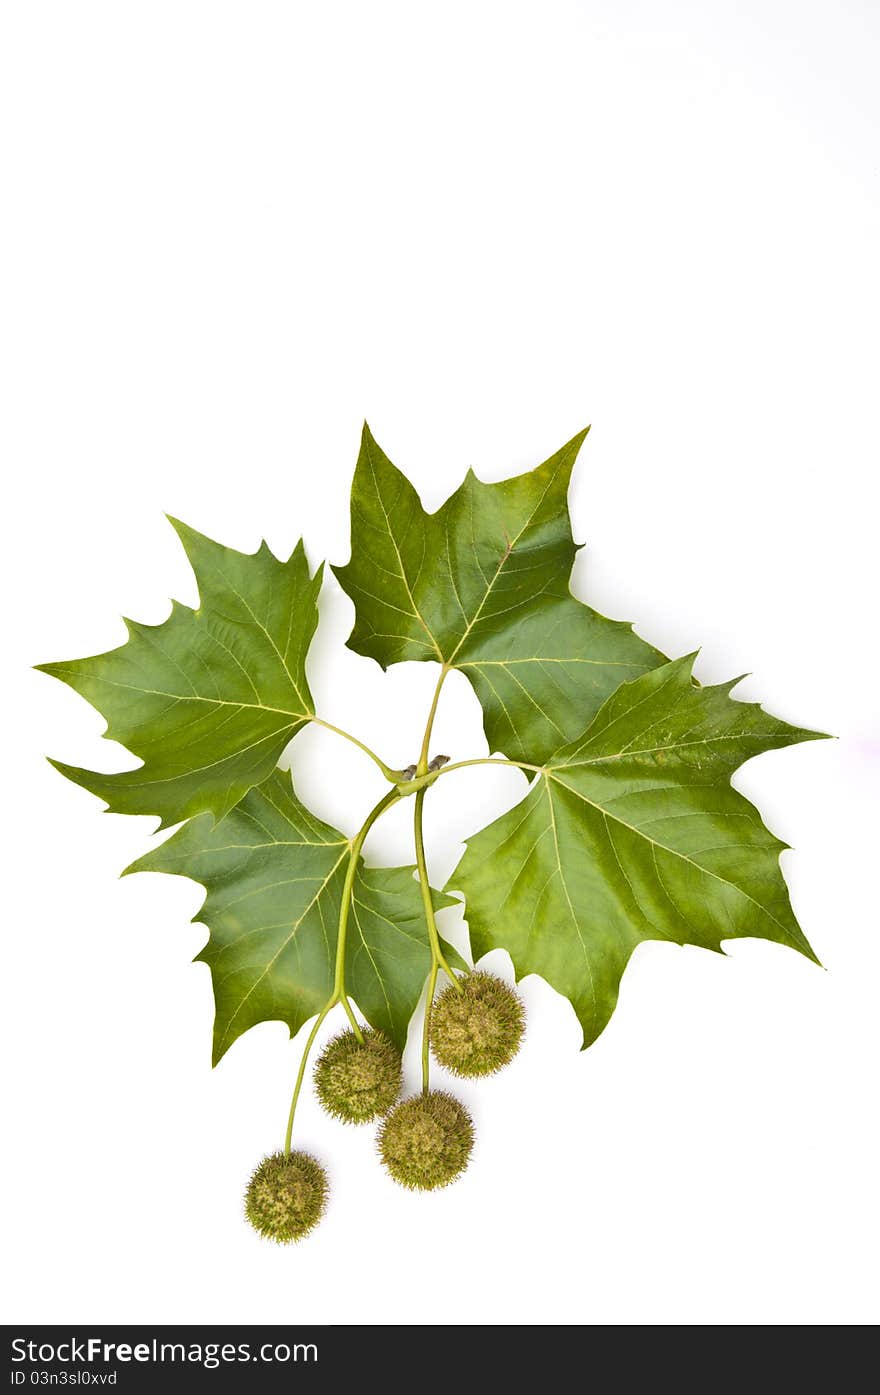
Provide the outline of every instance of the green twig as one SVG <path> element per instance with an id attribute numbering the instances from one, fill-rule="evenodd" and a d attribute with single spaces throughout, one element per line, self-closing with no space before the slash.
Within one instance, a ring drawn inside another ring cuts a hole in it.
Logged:
<path id="1" fill-rule="evenodd" d="M 426 863 L 423 834 L 423 807 L 426 790 L 422 789 L 416 792 L 414 812 L 414 832 L 417 866 L 432 959 L 436 966 L 443 969 L 452 982 L 457 985 L 457 979 L 444 957 L 437 928 L 431 890 Z"/>
<path id="2" fill-rule="evenodd" d="M 430 1033 L 433 1002 L 438 972 L 438 964 L 433 958 L 427 988 L 422 1046 L 422 1084 L 423 1092 L 427 1093 L 429 1089 L 430 1055 Z"/>
<path id="3" fill-rule="evenodd" d="M 348 1018 L 353 1031 L 359 1043 L 363 1043 L 363 1035 L 362 1030 L 353 1012 L 350 1001 L 346 993 L 343 993 L 340 1000 Z"/>
<path id="4" fill-rule="evenodd" d="M 308 1037 L 302 1056 L 296 1080 L 289 1113 L 284 1146 L 284 1156 L 289 1158 L 295 1113 L 303 1082 L 307 1060 L 318 1032 L 325 1018 L 333 1005 L 332 999 L 327 1003 L 318 1016 Z"/>
<path id="5" fill-rule="evenodd" d="M 460 986 L 443 953 L 436 924 L 432 893 L 427 870 L 423 833 L 423 808 L 426 789 L 440 770 L 429 772 L 428 758 L 430 742 L 440 694 L 448 669 L 444 663 L 439 676 L 427 720 L 417 770 L 417 778 L 425 779 L 425 783 L 415 787 L 414 822 L 414 839 L 419 880 L 431 953 L 431 961 L 425 1009 L 422 1046 L 422 1081 L 424 1093 L 429 1090 L 429 1061 L 432 1006 L 438 971 L 441 967 L 459 992 Z"/>

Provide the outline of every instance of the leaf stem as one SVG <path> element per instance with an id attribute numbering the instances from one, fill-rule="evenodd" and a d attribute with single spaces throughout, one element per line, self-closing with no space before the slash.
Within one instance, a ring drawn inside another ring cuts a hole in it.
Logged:
<path id="1" fill-rule="evenodd" d="M 506 766 L 537 773 L 545 773 L 546 767 L 507 759 L 499 757 L 469 759 L 444 765 L 434 772 L 437 776 L 445 775 L 453 771 L 472 766 L 489 764 Z"/>
<path id="2" fill-rule="evenodd" d="M 361 828 L 351 842 L 349 862 L 342 891 L 338 927 L 334 982 L 331 994 L 318 1016 L 307 1039 L 297 1075 L 289 1113 L 283 1156 L 289 1157 L 295 1113 L 304 1078 L 306 1064 L 319 1029 L 327 1015 L 337 1003 L 342 1003 L 358 1042 L 363 1042 L 363 1034 L 354 1014 L 345 989 L 345 957 L 348 921 L 352 897 L 353 884 L 363 844 L 370 829 L 383 812 L 401 797 L 399 790 L 394 787 L 377 803 L 367 816 Z"/>
<path id="3" fill-rule="evenodd" d="M 432 785 L 439 776 L 467 767 L 488 764 L 506 766 L 540 774 L 547 774 L 547 767 L 510 760 L 506 758 L 491 758 L 476 758 L 442 765 L 423 774 L 418 774 L 409 780 L 400 782 L 398 788 L 401 795 L 413 794 Z"/>
<path id="4" fill-rule="evenodd" d="M 402 772 L 389 767 L 371 748 L 352 734 L 316 715 L 311 715 L 308 720 L 342 737 L 360 749 L 379 767 L 386 779 L 394 783 L 399 783 Z"/>
<path id="5" fill-rule="evenodd" d="M 428 770 L 428 758 L 430 741 L 442 686 L 449 671 L 448 666 L 444 663 L 441 667 L 441 671 L 435 689 L 425 729 L 417 770 L 417 775 L 425 775 Z"/>

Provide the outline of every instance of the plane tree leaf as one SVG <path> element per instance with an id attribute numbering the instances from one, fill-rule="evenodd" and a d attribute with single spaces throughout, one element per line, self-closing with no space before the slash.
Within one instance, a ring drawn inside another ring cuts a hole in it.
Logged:
<path id="1" fill-rule="evenodd" d="M 475 958 L 495 948 L 508 949 L 519 977 L 536 972 L 572 1001 L 588 1046 L 605 1027 L 616 1005 L 621 977 L 633 950 L 645 940 L 664 940 L 718 950 L 726 939 L 759 936 L 815 957 L 793 914 L 778 858 L 785 845 L 767 829 L 753 805 L 731 787 L 730 776 L 742 762 L 760 753 L 820 736 L 769 716 L 759 705 L 730 698 L 735 682 L 704 688 L 693 684 L 693 656 L 664 665 L 617 688 L 581 736 L 544 763 L 523 801 L 470 839 L 448 886 L 463 892 Z"/>
<path id="2" fill-rule="evenodd" d="M 105 800 L 112 812 L 159 815 L 163 827 L 206 811 L 221 819 L 251 787 L 269 776 L 288 742 L 315 711 L 305 672 L 306 655 L 317 624 L 321 569 L 311 576 L 301 542 L 286 563 L 277 560 L 265 543 L 251 556 L 223 546 L 172 519 L 196 575 L 201 603 L 196 610 L 175 602 L 168 620 L 153 626 L 127 620 L 128 640 L 123 646 L 95 657 L 41 665 L 41 669 L 67 683 L 97 708 L 107 720 L 106 736 L 121 743 L 143 762 L 137 769 L 107 775 L 53 761 L 61 773 Z"/>
<path id="3" fill-rule="evenodd" d="M 211 968 L 216 1008 L 213 1053 L 215 1065 L 241 1034 L 261 1021 L 283 1020 L 293 1034 L 327 1002 L 333 985 L 340 899 L 351 846 L 344 834 L 311 814 L 296 796 L 289 772 L 276 771 L 216 824 L 209 815 L 197 816 L 128 868 L 127 872 L 161 872 L 188 877 L 204 886 L 207 895 L 196 918 L 208 927 L 211 938 L 197 957 Z M 346 947 L 347 990 L 370 1023 L 402 1047 L 431 963 L 421 897 L 412 867 L 367 867 L 361 859 L 355 879 Z M 447 894 L 433 893 L 437 910 L 453 903 Z M 461 968 L 465 964 L 448 944 L 444 952 Z"/>
<path id="4" fill-rule="evenodd" d="M 581 432 L 535 470 L 497 483 L 482 483 L 470 470 L 461 485 L 434 515 L 427 513 L 410 481 L 392 464 L 365 425 L 351 493 L 351 561 L 333 570 L 355 605 L 356 618 L 348 646 L 385 666 L 405 660 L 432 660 L 467 674 L 481 703 L 488 746 L 515 759 L 543 761 L 578 734 L 618 684 L 662 663 L 665 657 L 634 633 L 629 624 L 608 619 L 573 597 L 568 582 L 576 551 L 566 502 L 571 473 L 586 432 Z"/>

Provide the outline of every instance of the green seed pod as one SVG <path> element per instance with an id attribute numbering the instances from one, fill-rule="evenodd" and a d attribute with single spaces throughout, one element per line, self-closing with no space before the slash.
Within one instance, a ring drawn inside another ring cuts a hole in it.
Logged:
<path id="1" fill-rule="evenodd" d="M 459 981 L 459 991 L 450 984 L 435 1001 L 432 1014 L 431 1045 L 437 1061 L 451 1072 L 462 1077 L 478 1077 L 493 1073 L 508 1063 L 518 1051 L 524 1030 L 525 1012 L 520 997 L 503 980 L 484 972 L 473 972 Z"/>
<path id="2" fill-rule="evenodd" d="M 374 1031 L 365 1032 L 360 1043 L 352 1030 L 346 1030 L 329 1042 L 316 1064 L 314 1078 L 316 1093 L 324 1109 L 334 1117 L 355 1124 L 367 1122 L 387 1112 L 399 1096 L 402 1080 L 402 1062 L 400 1054 L 386 1036 Z"/>
<path id="3" fill-rule="evenodd" d="M 380 1130 L 378 1144 L 381 1159 L 393 1179 L 408 1188 L 430 1190 L 443 1187 L 453 1181 L 466 1167 L 473 1145 L 474 1132 L 470 1115 L 458 1099 L 446 1092 L 432 1091 L 403 1100 L 386 1118 Z"/>
<path id="4" fill-rule="evenodd" d="M 245 1197 L 245 1213 L 252 1226 L 264 1237 L 282 1244 L 300 1240 L 316 1226 L 324 1211 L 328 1194 L 327 1176 L 321 1165 L 309 1154 L 296 1151 L 285 1157 L 282 1152 L 268 1156 L 259 1165 L 250 1180 Z"/>

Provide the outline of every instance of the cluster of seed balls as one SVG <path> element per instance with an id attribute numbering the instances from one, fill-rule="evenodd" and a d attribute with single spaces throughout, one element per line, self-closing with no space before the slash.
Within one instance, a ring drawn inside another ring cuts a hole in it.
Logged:
<path id="1" fill-rule="evenodd" d="M 402 1058 L 392 1043 L 382 1033 L 366 1031 L 362 1041 L 349 1029 L 330 1041 L 315 1066 L 315 1089 L 322 1106 L 332 1117 L 359 1125 L 384 1116 L 378 1137 L 379 1157 L 392 1178 L 409 1189 L 432 1190 L 448 1185 L 466 1168 L 473 1145 L 473 1122 L 460 1100 L 445 1091 L 431 1090 L 397 1102 L 402 1084 Z M 473 972 L 449 986 L 437 997 L 432 1013 L 431 1046 L 438 1063 L 460 1077 L 474 1078 L 491 1074 L 507 1064 L 518 1051 L 524 1028 L 524 1010 L 520 998 L 500 979 L 484 972 Z M 265 1158 L 251 1178 L 244 1201 L 247 1218 L 262 1236 L 284 1244 L 300 1239 L 315 1227 L 324 1212 L 328 1193 L 327 1175 L 314 1157 L 300 1150 L 280 1153 Z"/>

